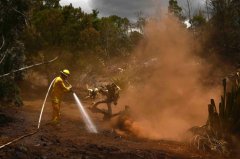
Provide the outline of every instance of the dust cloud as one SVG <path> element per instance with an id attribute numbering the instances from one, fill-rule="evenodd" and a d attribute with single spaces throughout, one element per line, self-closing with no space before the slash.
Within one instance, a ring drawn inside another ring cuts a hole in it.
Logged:
<path id="1" fill-rule="evenodd" d="M 201 60 L 195 55 L 199 50 L 195 50 L 195 41 L 191 33 L 186 30 L 183 25 L 178 22 L 173 18 L 166 17 L 160 21 L 152 21 L 147 24 L 145 28 L 145 38 L 135 51 L 134 56 L 136 66 L 144 62 L 144 67 L 140 70 L 136 76 L 142 80 L 138 86 L 130 89 L 122 96 L 120 104 L 129 104 L 135 120 L 133 131 L 137 133 L 136 135 L 146 138 L 155 139 L 167 139 L 180 140 L 186 131 L 193 126 L 202 125 L 206 122 L 207 116 L 207 106 L 211 98 L 216 98 L 220 93 L 218 88 L 207 87 L 202 84 L 202 75 L 208 72 L 208 66 L 198 62 Z M 151 61 L 145 64 L 144 61 Z"/>

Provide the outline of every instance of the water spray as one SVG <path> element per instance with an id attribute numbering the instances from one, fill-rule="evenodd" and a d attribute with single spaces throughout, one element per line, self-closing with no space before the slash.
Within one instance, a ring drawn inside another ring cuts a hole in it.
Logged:
<path id="1" fill-rule="evenodd" d="M 71 92 L 73 92 L 73 96 L 78 107 L 84 121 L 86 125 L 89 132 L 94 133 L 98 133 L 97 129 L 96 128 L 96 127 L 92 121 L 90 117 L 86 111 L 80 100 L 74 91 Z M 66 80 L 65 82 L 70 86 L 72 85 Z"/>
<path id="2" fill-rule="evenodd" d="M 77 105 L 84 121 L 87 127 L 89 132 L 94 133 L 98 133 L 98 132 L 94 124 L 86 111 L 81 102 L 77 96 L 76 93 L 73 92 L 73 95 Z"/>
<path id="3" fill-rule="evenodd" d="M 75 92 L 72 92 L 77 105 L 85 123 L 89 132 L 94 133 L 98 133 L 96 127 L 92 121 L 90 117 L 83 106 L 80 100 L 76 94 Z M 35 134 L 39 131 L 41 123 L 43 113 L 49 93 L 54 82 L 56 78 L 50 83 L 50 84 L 44 100 L 39 117 L 38 124 L 38 126 L 36 130 L 32 132 L 25 135 L 19 137 L 5 144 L 0 146 L 0 150 L 1 149 L 11 144 L 29 136 L 31 136 Z M 71 85 L 68 81 L 65 81 L 70 87 Z"/>
<path id="4" fill-rule="evenodd" d="M 94 133 L 98 133 L 97 129 L 96 128 L 96 127 L 92 121 L 90 117 L 86 111 L 80 100 L 74 91 L 72 91 L 73 95 L 73 96 L 78 107 L 84 121 L 86 125 L 89 132 Z M 65 81 L 70 87 L 71 85 L 66 79 Z"/>

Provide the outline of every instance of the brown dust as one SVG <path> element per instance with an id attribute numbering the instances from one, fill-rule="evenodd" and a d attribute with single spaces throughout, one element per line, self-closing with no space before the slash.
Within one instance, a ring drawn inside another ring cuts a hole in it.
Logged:
<path id="1" fill-rule="evenodd" d="M 161 19 L 161 21 L 149 21 L 145 28 L 145 38 L 137 48 L 134 53 L 134 59 L 137 61 L 148 61 L 154 58 L 153 66 L 146 66 L 135 75 L 144 80 L 137 87 L 131 88 L 123 95 L 120 105 L 126 104 L 130 105 L 135 121 L 131 130 L 138 136 L 153 139 L 169 139 L 180 140 L 187 130 L 193 126 L 199 125 L 200 126 L 205 124 L 207 117 L 207 108 L 210 98 L 214 98 L 220 94 L 218 88 L 206 87 L 202 81 L 203 73 L 209 72 L 209 68 L 198 62 L 200 60 L 196 55 L 197 50 L 194 47 L 195 40 L 191 34 L 191 33 L 186 30 L 183 25 L 178 22 L 173 18 L 168 18 Z"/>

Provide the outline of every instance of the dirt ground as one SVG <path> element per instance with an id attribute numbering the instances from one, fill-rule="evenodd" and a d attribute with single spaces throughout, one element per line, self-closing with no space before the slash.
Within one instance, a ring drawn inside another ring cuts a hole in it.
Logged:
<path id="1" fill-rule="evenodd" d="M 115 134 L 101 119 L 101 116 L 96 115 L 89 112 L 100 133 L 96 134 L 88 133 L 82 120 L 77 107 L 69 97 L 62 105 L 62 117 L 61 124 L 58 126 L 48 125 L 51 115 L 51 104 L 48 102 L 45 109 L 42 122 L 41 129 L 37 134 L 33 135 L 0 150 L 0 159 L 60 159 L 64 158 L 77 159 L 153 159 L 194 158 L 220 158 L 220 156 L 216 156 L 212 154 L 204 153 L 200 152 L 184 143 L 173 141 L 169 141 L 163 140 L 155 141 L 132 138 L 124 138 Z M 43 100 L 31 97 L 30 95 L 24 97 L 24 106 L 19 108 L 11 108 L 3 111 L 3 113 L 13 118 L 13 120 L 7 124 L 2 126 L 0 130 L 0 145 L 1 145 L 15 138 L 30 132 L 32 132 L 36 129 L 40 111 Z M 90 106 L 90 101 L 83 101 L 85 107 Z M 44 94 L 38 95 L 44 97 Z"/>

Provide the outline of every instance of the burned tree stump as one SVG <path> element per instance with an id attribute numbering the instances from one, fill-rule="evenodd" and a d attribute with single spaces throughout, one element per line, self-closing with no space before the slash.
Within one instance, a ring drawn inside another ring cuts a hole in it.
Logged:
<path id="1" fill-rule="evenodd" d="M 229 155 L 230 152 L 228 148 L 229 147 L 229 143 L 233 143 L 231 138 L 234 136 L 238 138 L 240 135 L 240 91 L 239 78 L 240 80 L 238 73 L 234 78 L 228 80 L 225 78 L 222 83 L 223 89 L 223 95 L 221 96 L 221 100 L 219 104 L 219 108 L 217 111 L 216 105 L 214 99 L 210 99 L 210 103 L 208 106 L 208 119 L 206 125 L 202 127 L 197 127 L 202 131 L 192 132 L 193 136 L 193 140 L 190 142 L 197 146 L 198 149 L 206 150 L 206 146 L 211 150 L 218 152 L 225 155 Z M 205 132 L 203 133 L 197 133 L 199 132 Z"/>
<path id="2" fill-rule="evenodd" d="M 221 134 L 225 134 L 234 135 L 232 134 L 240 135 L 240 108 L 240 89 L 238 83 L 240 82 L 233 82 L 229 81 L 229 88 L 231 88 L 228 92 L 227 89 L 227 79 L 223 79 L 223 94 L 221 97 L 221 101 L 219 104 L 219 111 L 217 112 L 214 100 L 212 99 L 208 107 L 209 111 L 209 119 L 208 123 L 212 130 L 217 131 Z M 214 118 L 218 118 L 219 119 L 214 119 Z M 218 126 L 215 125 L 220 125 Z"/>

